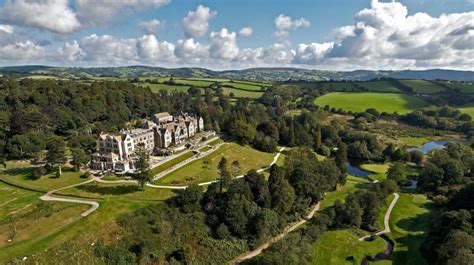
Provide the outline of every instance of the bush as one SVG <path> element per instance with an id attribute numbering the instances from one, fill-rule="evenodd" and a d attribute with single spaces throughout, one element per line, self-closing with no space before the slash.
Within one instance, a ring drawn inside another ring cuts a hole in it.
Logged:
<path id="1" fill-rule="evenodd" d="M 32 173 L 32 179 L 35 179 L 36 180 L 40 178 L 47 173 L 47 171 L 45 167 L 38 167 L 34 168 L 34 169 Z"/>

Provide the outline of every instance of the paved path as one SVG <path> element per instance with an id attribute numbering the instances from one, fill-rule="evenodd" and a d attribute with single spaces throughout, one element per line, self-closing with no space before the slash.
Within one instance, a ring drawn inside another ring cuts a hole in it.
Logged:
<path id="1" fill-rule="evenodd" d="M 400 197 L 398 193 L 393 193 L 394 195 L 394 197 L 389 206 L 385 214 L 384 219 L 384 230 L 383 230 L 376 233 L 374 234 L 378 236 L 385 234 L 392 232 L 391 231 L 389 224 L 391 213 L 399 198 Z M 370 237 L 372 235 L 369 235 L 359 238 L 359 241 L 362 241 Z"/>
<path id="2" fill-rule="evenodd" d="M 257 248 L 251 251 L 244 253 L 241 255 L 235 258 L 231 261 L 228 263 L 232 265 L 237 264 L 245 260 L 250 259 L 260 254 L 272 244 L 282 239 L 289 233 L 295 230 L 299 227 L 304 224 L 310 219 L 314 216 L 314 215 L 320 208 L 321 202 L 319 202 L 319 203 L 315 205 L 307 216 L 303 219 L 297 222 L 292 224 L 285 229 L 282 233 L 274 237 L 263 244 L 261 245 Z"/>
<path id="3" fill-rule="evenodd" d="M 93 177 L 92 179 L 79 183 L 56 189 L 48 192 L 44 195 L 40 197 L 41 200 L 46 201 L 52 201 L 67 202 L 85 204 L 91 205 L 91 208 L 81 214 L 81 216 L 85 217 L 92 213 L 93 212 L 98 209 L 99 205 L 100 204 L 94 201 L 75 199 L 64 198 L 60 197 L 53 197 L 54 193 L 61 190 L 78 186 L 89 183 L 96 180 Z"/>

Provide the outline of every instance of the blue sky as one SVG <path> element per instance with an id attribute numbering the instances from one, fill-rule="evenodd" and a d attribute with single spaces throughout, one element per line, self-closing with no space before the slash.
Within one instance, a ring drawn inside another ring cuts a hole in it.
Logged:
<path id="1" fill-rule="evenodd" d="M 411 0 L 401 1 L 337 0 L 209 0 L 201 1 L 181 0 L 0 0 L 0 65 L 41 64 L 75 66 L 106 66 L 140 64 L 166 67 L 195 66 L 222 69 L 268 66 L 284 66 L 341 70 L 364 69 L 416 69 L 439 68 L 473 70 L 474 60 L 474 0 Z"/>

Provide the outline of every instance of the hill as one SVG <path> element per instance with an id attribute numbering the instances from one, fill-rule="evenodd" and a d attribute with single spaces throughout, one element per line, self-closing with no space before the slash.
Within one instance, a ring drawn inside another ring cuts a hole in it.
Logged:
<path id="1" fill-rule="evenodd" d="M 170 68 L 143 66 L 107 67 L 94 67 L 90 68 L 80 67 L 59 67 L 35 65 L 29 65 L 27 66 L 18 66 L 4 67 L 0 68 L 0 74 L 7 75 L 14 74 L 21 75 L 36 74 L 51 75 L 61 77 L 90 78 L 93 77 L 125 77 L 164 76 L 195 77 L 222 78 L 242 80 L 267 80 L 276 81 L 299 80 L 307 81 L 330 80 L 358 80 L 363 81 L 378 78 L 415 79 L 433 80 L 438 79 L 460 81 L 474 81 L 474 71 L 462 71 L 437 69 L 416 71 L 412 70 L 392 71 L 371 71 L 367 70 L 345 71 L 330 71 L 311 69 L 287 68 L 255 68 L 239 70 L 233 70 L 217 71 L 201 68 L 184 67 L 182 68 Z"/>

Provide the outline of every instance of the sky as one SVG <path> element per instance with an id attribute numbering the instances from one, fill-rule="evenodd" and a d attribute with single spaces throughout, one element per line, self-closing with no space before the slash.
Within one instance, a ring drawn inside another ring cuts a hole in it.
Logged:
<path id="1" fill-rule="evenodd" d="M 203 67 L 217 70 L 259 67 L 293 67 L 314 69 L 345 70 L 365 69 L 370 70 L 431 69 L 474 70 L 474 0 L 402 0 L 398 1 L 380 0 L 0 0 L 0 66 L 20 65 L 83 66 L 87 67 L 108 66 L 144 65 L 166 67 Z"/>

